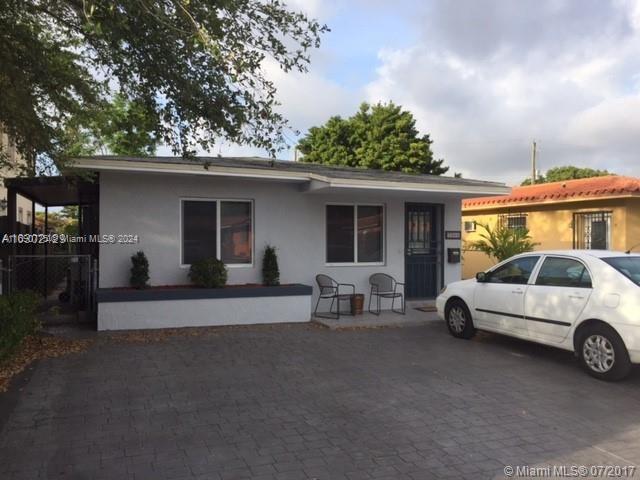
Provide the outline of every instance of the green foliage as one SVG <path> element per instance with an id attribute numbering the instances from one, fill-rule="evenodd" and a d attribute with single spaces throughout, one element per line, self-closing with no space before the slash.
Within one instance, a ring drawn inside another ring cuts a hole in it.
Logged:
<path id="1" fill-rule="evenodd" d="M 275 151 L 282 143 L 286 121 L 275 109 L 277 105 L 275 84 L 265 76 L 264 63 L 270 60 L 285 71 L 307 71 L 310 50 L 319 46 L 321 36 L 329 29 L 303 14 L 289 10 L 282 0 L 190 0 L 152 0 L 74 1 L 6 0 L 0 10 L 0 121 L 24 157 L 53 162 L 60 168 L 90 140 L 92 126 L 112 101 L 118 110 L 118 98 L 128 101 L 124 133 L 115 135 L 117 145 L 148 151 L 146 142 L 139 142 L 137 132 L 127 131 L 135 118 L 143 118 L 142 131 L 152 126 L 154 140 L 171 146 L 175 153 L 190 157 L 197 148 L 210 149 L 221 139 Z M 107 124 L 107 131 L 122 131 L 118 120 Z"/>
<path id="2" fill-rule="evenodd" d="M 38 302 L 38 297 L 35 293 L 28 291 L 21 291 L 7 295 L 0 296 L 0 363 L 8 358 L 20 345 L 25 337 L 36 332 L 40 327 L 36 314 Z"/>
<path id="3" fill-rule="evenodd" d="M 77 210 L 77 207 L 66 207 L 61 212 L 52 211 L 48 212 L 48 229 L 59 234 L 74 235 L 78 235 L 78 223 L 77 212 L 75 216 L 71 216 L 74 208 Z M 44 225 L 45 217 L 45 212 L 36 212 L 35 214 L 37 221 Z"/>
<path id="4" fill-rule="evenodd" d="M 92 155 L 98 153 L 131 156 L 150 156 L 156 153 L 156 138 L 154 133 L 157 129 L 156 120 L 151 116 L 146 108 L 137 101 L 124 98 L 121 94 L 117 94 L 111 102 L 104 105 L 104 108 L 85 121 L 85 126 L 71 123 L 66 126 L 65 133 L 69 142 L 66 154 L 72 157 Z"/>
<path id="5" fill-rule="evenodd" d="M 148 286 L 149 274 L 149 263 L 147 258 L 143 251 L 137 251 L 131 258 L 132 266 L 130 272 L 130 285 L 135 288 L 141 289 Z"/>
<path id="6" fill-rule="evenodd" d="M 534 243 L 527 228 L 519 228 L 511 229 L 504 225 L 499 223 L 495 228 L 491 228 L 489 225 L 478 223 L 477 225 L 486 231 L 480 234 L 481 239 L 476 241 L 466 243 L 466 249 L 480 251 L 491 257 L 495 258 L 499 262 L 517 254 L 532 251 L 538 243 Z"/>
<path id="7" fill-rule="evenodd" d="M 572 166 L 562 166 L 549 169 L 544 176 L 542 175 L 536 178 L 536 184 L 556 182 L 576 179 L 589 178 L 601 176 L 611 175 L 613 174 L 605 170 L 600 170 L 589 168 L 583 168 Z M 531 178 L 527 178 L 521 184 L 522 186 L 531 185 Z"/>
<path id="8" fill-rule="evenodd" d="M 267 245 L 264 252 L 262 268 L 263 284 L 267 286 L 275 286 L 280 284 L 279 279 L 280 275 L 276 250 L 274 246 Z"/>
<path id="9" fill-rule="evenodd" d="M 215 258 L 209 258 L 198 261 L 192 264 L 190 268 L 189 275 L 190 280 L 197 286 L 207 288 L 221 288 L 225 286 L 227 281 L 227 269 L 223 262 Z"/>
<path id="10" fill-rule="evenodd" d="M 324 126 L 310 128 L 306 136 L 300 140 L 297 148 L 304 155 L 300 160 L 304 162 L 318 163 L 394 171 L 440 175 L 448 171 L 448 167 L 443 166 L 443 160 L 434 160 L 431 148 L 432 141 L 428 134 L 421 136 L 415 126 L 415 119 L 411 113 L 391 102 L 387 104 L 379 103 L 372 106 L 364 102 L 357 113 L 351 117 L 344 119 L 338 116 L 331 117 Z"/>

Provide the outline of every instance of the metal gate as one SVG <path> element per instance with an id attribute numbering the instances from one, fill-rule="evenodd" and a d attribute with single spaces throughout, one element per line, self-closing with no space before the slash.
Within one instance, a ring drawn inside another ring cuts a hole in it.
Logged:
<path id="1" fill-rule="evenodd" d="M 41 295 L 43 299 L 42 306 L 42 312 L 51 310 L 58 314 L 74 314 L 80 312 L 86 312 L 91 320 L 95 311 L 95 292 L 97 284 L 97 261 L 90 255 L 15 255 L 9 257 L 8 267 L 7 284 L 4 290 L 10 292 L 25 290 L 31 290 Z"/>
<path id="2" fill-rule="evenodd" d="M 407 203 L 405 207 L 405 289 L 406 297 L 410 299 L 425 298 L 435 298 L 440 287 L 440 270 L 442 266 L 442 207 L 438 205 L 411 203 Z"/>

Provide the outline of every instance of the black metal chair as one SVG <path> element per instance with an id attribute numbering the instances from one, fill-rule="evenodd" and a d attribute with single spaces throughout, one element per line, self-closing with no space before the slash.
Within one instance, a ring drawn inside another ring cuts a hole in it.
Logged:
<path id="1" fill-rule="evenodd" d="M 321 318 L 336 319 L 340 319 L 340 300 L 351 300 L 352 296 L 355 295 L 355 285 L 352 284 L 340 283 L 327 275 L 319 274 L 315 276 L 319 289 L 319 296 L 314 311 L 314 315 Z M 317 312 L 320 301 L 324 299 L 331 299 L 331 303 L 329 311 L 330 316 L 326 315 L 321 315 Z M 352 293 L 348 294 L 340 293 L 340 287 L 348 287 L 352 289 Z M 337 299 L 337 308 L 335 316 L 333 316 L 333 306 Z"/>
<path id="2" fill-rule="evenodd" d="M 390 275 L 383 273 L 377 273 L 370 276 L 369 281 L 371 287 L 370 294 L 368 311 L 376 315 L 379 315 L 381 310 L 381 298 L 388 298 L 392 299 L 391 312 L 405 315 L 406 311 L 404 292 L 404 283 L 398 282 Z M 375 311 L 371 310 L 371 303 L 374 296 L 376 297 L 377 303 L 377 310 Z M 401 309 L 397 311 L 394 307 L 396 298 L 400 298 L 401 304 Z M 402 286 L 403 293 L 398 291 L 398 286 Z"/>

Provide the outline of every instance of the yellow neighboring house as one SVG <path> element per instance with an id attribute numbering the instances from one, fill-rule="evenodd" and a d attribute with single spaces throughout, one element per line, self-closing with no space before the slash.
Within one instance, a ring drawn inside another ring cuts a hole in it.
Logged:
<path id="1" fill-rule="evenodd" d="M 462 203 L 463 278 L 469 278 L 493 265 L 496 261 L 477 251 L 471 251 L 464 247 L 465 242 L 480 240 L 479 234 L 485 231 L 476 224 L 480 223 L 494 226 L 499 222 L 510 228 L 528 227 L 533 241 L 540 244 L 535 249 L 608 249 L 625 251 L 631 249 L 640 252 L 640 178 L 612 176 L 572 180 L 513 188 L 511 195 L 466 199 Z"/>

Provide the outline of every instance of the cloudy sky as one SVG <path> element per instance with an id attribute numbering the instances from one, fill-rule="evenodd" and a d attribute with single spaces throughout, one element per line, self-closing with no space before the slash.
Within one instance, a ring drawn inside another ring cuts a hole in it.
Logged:
<path id="1" fill-rule="evenodd" d="M 362 101 L 393 101 L 412 111 L 417 119 L 420 131 L 431 134 L 436 155 L 465 177 L 517 183 L 530 173 L 531 140 L 538 141 L 539 169 L 568 164 L 606 169 L 616 173 L 640 176 L 640 1 L 630 0 L 290 0 L 291 8 L 302 10 L 326 23 L 332 31 L 325 36 L 320 50 L 313 53 L 311 69 L 306 75 L 284 74 L 273 68 L 268 68 L 279 89 L 281 110 L 295 128 L 304 131 L 311 126 L 321 124 L 334 114 L 351 115 Z M 260 154 L 264 152 L 224 145 L 215 154 Z M 291 149 L 279 155 L 287 160 L 293 157 Z"/>

